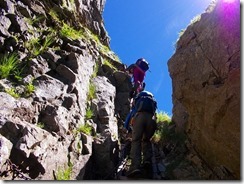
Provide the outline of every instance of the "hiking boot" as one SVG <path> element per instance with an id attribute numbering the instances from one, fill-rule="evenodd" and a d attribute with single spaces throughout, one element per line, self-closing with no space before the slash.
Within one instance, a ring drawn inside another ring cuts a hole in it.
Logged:
<path id="1" fill-rule="evenodd" d="M 129 170 L 127 174 L 127 177 L 136 177 L 140 175 L 141 174 L 141 170 L 139 169 L 135 169 L 133 170 Z"/>

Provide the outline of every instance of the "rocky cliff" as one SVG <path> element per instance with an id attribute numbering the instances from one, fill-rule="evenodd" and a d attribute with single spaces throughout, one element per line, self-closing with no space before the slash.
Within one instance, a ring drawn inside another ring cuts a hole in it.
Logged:
<path id="1" fill-rule="evenodd" d="M 124 66 L 109 48 L 109 38 L 104 27 L 102 16 L 105 0 L 47 0 L 39 1 L 17 0 L 0 0 L 0 102 L 0 174 L 2 180 L 57 180 L 112 179 L 114 171 L 118 163 L 120 146 L 120 138 L 119 131 L 129 110 L 129 92 L 131 88 L 130 78 L 124 71 Z M 240 179 L 240 3 L 224 3 L 220 0 L 210 5 L 206 12 L 194 19 L 177 42 L 176 51 L 168 63 L 173 86 L 173 120 L 174 124 L 169 126 L 170 132 L 174 132 L 175 124 L 177 132 L 186 133 L 187 139 L 180 137 L 185 144 L 180 146 L 168 140 L 161 148 L 166 170 L 170 174 L 164 178 L 173 179 Z"/>
<path id="2" fill-rule="evenodd" d="M 106 179 L 110 179 L 118 159 L 119 138 L 118 133 L 121 118 L 124 119 L 129 109 L 128 92 L 131 87 L 129 76 L 119 70 L 123 67 L 118 58 L 109 48 L 109 38 L 104 27 L 102 16 L 105 0 L 52 0 L 36 1 L 20 0 L 16 1 L 10 0 L 0 0 L 0 55 L 0 146 L 0 157 L 1 179 L 6 180 L 12 179 L 16 180 L 23 179 L 45 180 L 64 179 Z M 106 169 L 103 168 L 106 162 Z M 62 178 L 66 174 L 66 178 Z"/>
<path id="3" fill-rule="evenodd" d="M 220 0 L 212 3 L 204 13 L 196 17 L 187 28 L 177 42 L 175 53 L 168 62 L 169 71 L 172 79 L 173 95 L 173 115 L 172 120 L 176 123 L 177 131 L 186 133 L 192 147 L 218 177 L 224 179 L 240 179 L 240 2 L 236 1 L 230 2 Z"/>

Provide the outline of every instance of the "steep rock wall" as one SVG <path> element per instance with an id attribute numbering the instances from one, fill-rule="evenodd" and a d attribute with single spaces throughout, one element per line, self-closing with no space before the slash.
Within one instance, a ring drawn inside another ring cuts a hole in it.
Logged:
<path id="1" fill-rule="evenodd" d="M 185 131 L 194 149 L 198 152 L 200 156 L 212 169 L 217 174 L 220 169 L 224 172 L 229 173 L 236 179 L 240 179 L 240 2 L 237 1 L 230 3 L 219 0 L 208 7 L 207 11 L 194 19 L 191 25 L 189 25 L 180 38 L 177 43 L 175 54 L 168 61 L 169 72 L 172 79 L 173 95 L 173 115 L 172 119 L 176 123 L 178 131 Z"/>
<path id="2" fill-rule="evenodd" d="M 16 56 L 20 63 L 17 70 L 12 70 L 10 75 L 3 76 L 3 69 L 0 73 L 0 108 L 0 169 L 1 179 L 6 180 L 12 179 L 17 180 L 27 179 L 40 180 L 50 180 L 59 179 L 65 172 L 70 171 L 69 179 L 100 178 L 112 171 L 117 163 L 118 149 L 118 123 L 120 115 L 129 111 L 129 103 L 122 109 L 115 106 L 120 99 L 116 96 L 126 93 L 124 97 L 128 100 L 129 94 L 118 87 L 121 82 L 130 90 L 129 76 L 116 70 L 123 66 L 117 57 L 109 48 L 109 38 L 104 27 L 101 15 L 105 1 L 89 0 L 56 0 L 32 1 L 22 0 L 18 1 L 8 0 L 0 0 L 0 48 L 1 60 L 0 65 L 2 70 L 4 58 L 11 56 Z M 106 171 L 95 164 L 101 164 L 105 159 L 107 162 Z M 120 73 L 120 80 L 116 79 L 115 74 Z M 83 125 L 90 125 L 86 130 Z M 103 157 L 99 157 L 99 153 L 103 153 Z M 97 166 L 90 169 L 89 165 Z M 97 173 L 92 173 L 95 168 Z M 90 133 L 84 133 L 90 129 Z"/>

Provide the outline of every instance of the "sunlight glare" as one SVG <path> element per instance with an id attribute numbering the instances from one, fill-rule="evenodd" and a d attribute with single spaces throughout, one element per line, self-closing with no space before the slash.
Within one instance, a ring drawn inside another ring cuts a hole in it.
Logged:
<path id="1" fill-rule="evenodd" d="M 234 0 L 223 0 L 223 2 L 228 3 L 232 3 L 236 1 Z"/>

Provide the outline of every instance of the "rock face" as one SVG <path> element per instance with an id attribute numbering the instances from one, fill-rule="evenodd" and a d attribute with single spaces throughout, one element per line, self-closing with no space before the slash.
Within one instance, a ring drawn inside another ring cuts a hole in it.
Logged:
<path id="1" fill-rule="evenodd" d="M 115 54 L 109 48 L 109 38 L 104 27 L 101 14 L 106 0 L 63 0 L 26 1 L 0 0 L 0 56 L 0 166 L 1 179 L 6 180 L 12 179 L 17 180 L 25 179 L 42 180 L 49 180 L 60 179 L 65 173 L 69 172 L 68 178 L 62 178 L 74 180 L 101 178 L 114 169 L 118 159 L 118 135 L 119 123 L 129 110 L 129 105 L 128 101 L 130 86 L 127 74 L 118 70 L 123 66 Z M 4 76 L 3 72 L 4 58 L 10 58 L 14 53 L 19 61 L 18 70 L 11 70 L 10 75 Z M 128 88 L 121 90 L 119 87 L 122 82 Z M 118 106 L 122 100 L 125 108 Z M 120 73 L 121 77 L 119 81 L 116 73 Z M 104 162 L 106 162 L 106 170 L 104 170 Z M 112 67 L 105 63 L 110 63 Z M 95 168 L 96 173 L 92 173 Z"/>
<path id="2" fill-rule="evenodd" d="M 177 126 L 177 130 L 186 132 L 190 142 L 195 150 L 200 156 L 221 179 L 224 172 L 232 176 L 226 179 L 233 178 L 240 179 L 240 2 L 236 1 L 230 3 L 222 1 L 218 1 L 213 3 L 201 16 L 189 25 L 178 41 L 175 53 L 168 62 L 169 71 L 172 79 L 173 93 L 173 120 Z"/>

